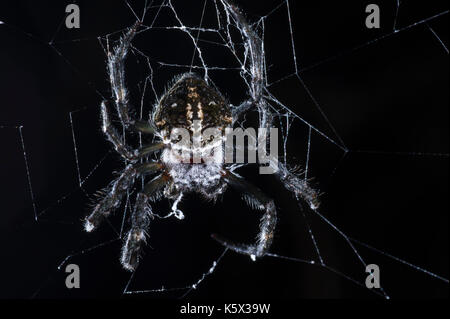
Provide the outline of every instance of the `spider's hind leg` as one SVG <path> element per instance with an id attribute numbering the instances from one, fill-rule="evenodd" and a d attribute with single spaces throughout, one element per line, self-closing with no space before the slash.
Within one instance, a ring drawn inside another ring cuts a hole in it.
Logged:
<path id="1" fill-rule="evenodd" d="M 226 247 L 236 252 L 248 255 L 254 260 L 258 257 L 262 257 L 266 254 L 272 243 L 277 220 L 276 213 L 276 208 L 273 200 L 268 197 L 259 189 L 246 181 L 242 178 L 237 176 L 230 172 L 228 172 L 224 177 L 228 184 L 238 191 L 241 192 L 248 205 L 255 209 L 265 211 L 260 221 L 260 230 L 255 244 L 251 245 L 245 245 L 235 244 L 223 239 L 216 235 L 212 235 L 213 238 Z"/>
<path id="2" fill-rule="evenodd" d="M 140 20 L 131 27 L 127 31 L 119 40 L 119 44 L 110 51 L 109 44 L 107 54 L 109 79 L 117 112 L 121 121 L 127 128 L 135 122 L 129 113 L 128 91 L 125 84 L 125 61 L 133 39 L 137 33 L 141 25 Z"/>
<path id="3" fill-rule="evenodd" d="M 124 158 L 129 161 L 135 161 L 142 157 L 159 150 L 166 146 L 162 143 L 155 143 L 150 145 L 146 145 L 141 148 L 137 150 L 131 150 L 123 141 L 123 137 L 118 133 L 116 129 L 111 122 L 109 115 L 107 106 L 108 102 L 104 100 L 101 105 L 101 109 L 102 129 L 107 138 L 113 145 L 116 151 Z M 133 127 L 137 130 L 144 133 L 150 134 L 153 130 L 150 124 L 143 121 L 134 121 Z"/>

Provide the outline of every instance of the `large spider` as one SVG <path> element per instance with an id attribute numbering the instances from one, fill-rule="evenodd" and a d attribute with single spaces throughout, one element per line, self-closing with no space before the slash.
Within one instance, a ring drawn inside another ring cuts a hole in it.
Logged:
<path id="1" fill-rule="evenodd" d="M 85 230 L 89 232 L 93 230 L 120 205 L 125 195 L 136 179 L 145 175 L 156 175 L 137 195 L 131 218 L 131 226 L 122 249 L 121 262 L 125 269 L 132 271 L 138 266 L 142 247 L 145 242 L 150 222 L 155 216 L 149 204 L 162 196 L 175 200 L 172 213 L 177 214 L 181 218 L 181 212 L 176 207 L 184 193 L 193 192 L 199 193 L 206 198 L 214 200 L 230 186 L 242 193 L 245 200 L 252 207 L 263 211 L 256 243 L 252 245 L 237 245 L 213 235 L 213 237 L 226 247 L 236 252 L 248 255 L 253 259 L 264 256 L 270 247 L 272 242 L 277 219 L 274 201 L 257 188 L 232 171 L 221 155 L 212 163 L 187 163 L 178 161 L 179 151 L 176 147 L 176 141 L 171 134 L 172 130 L 180 127 L 188 130 L 192 136 L 196 131 L 211 127 L 216 127 L 222 130 L 233 125 L 239 116 L 251 108 L 266 109 L 264 115 L 269 113 L 263 94 L 264 85 L 263 80 L 264 75 L 262 41 L 245 20 L 239 9 L 228 1 L 222 0 L 227 13 L 231 15 L 242 32 L 250 58 L 250 72 L 249 99 L 238 106 L 230 106 L 217 90 L 208 85 L 206 81 L 192 73 L 182 74 L 162 97 L 147 121 L 136 120 L 131 116 L 125 80 L 124 63 L 132 41 L 142 23 L 138 22 L 126 32 L 112 52 L 108 50 L 108 69 L 113 98 L 111 102 L 105 101 L 101 103 L 102 130 L 115 149 L 128 164 L 121 173 L 110 185 L 102 198 L 95 206 L 91 214 L 85 219 Z M 317 193 L 308 186 L 307 182 L 288 170 L 284 165 L 280 164 L 276 175 L 286 188 L 306 201 L 313 208 L 318 206 Z M 108 107 L 113 104 L 122 123 L 126 129 L 155 136 L 156 143 L 132 150 L 111 123 Z M 150 161 L 148 156 L 160 152 L 159 161 Z M 202 149 L 210 147 L 210 140 L 201 141 Z M 201 125 L 193 125 L 194 121 Z"/>

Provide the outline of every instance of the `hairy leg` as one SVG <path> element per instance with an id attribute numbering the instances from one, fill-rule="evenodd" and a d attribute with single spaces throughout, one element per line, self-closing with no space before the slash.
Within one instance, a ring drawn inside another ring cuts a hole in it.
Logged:
<path id="1" fill-rule="evenodd" d="M 224 246 L 239 253 L 249 255 L 253 260 L 266 254 L 272 243 L 277 220 L 275 204 L 274 204 L 273 200 L 268 197 L 259 189 L 246 181 L 242 178 L 237 176 L 228 171 L 224 178 L 228 184 L 238 191 L 241 192 L 248 205 L 255 209 L 261 210 L 264 212 L 260 222 L 260 229 L 255 245 L 244 245 L 234 244 L 213 234 L 213 238 L 220 242 Z"/>
<path id="2" fill-rule="evenodd" d="M 286 166 L 282 164 L 276 174 L 277 177 L 287 190 L 293 193 L 297 199 L 301 199 L 305 201 L 309 205 L 312 210 L 314 210 L 318 208 L 320 204 L 319 196 L 319 192 L 311 187 L 308 183 L 308 181 L 300 177 L 288 170 Z"/>
<path id="3" fill-rule="evenodd" d="M 246 52 L 249 65 L 249 78 L 248 82 L 250 97 L 251 98 L 233 109 L 233 118 L 235 122 L 239 117 L 251 108 L 264 109 L 264 112 L 259 112 L 265 116 L 269 113 L 263 98 L 264 80 L 264 62 L 264 45 L 262 40 L 252 27 L 249 25 L 241 11 L 231 0 L 221 0 L 226 10 L 227 14 L 230 14 L 241 31 L 242 36 L 245 41 Z M 271 119 L 267 118 L 261 118 L 262 127 L 270 126 Z"/>
<path id="4" fill-rule="evenodd" d="M 129 164 L 122 173 L 112 184 L 103 198 L 97 203 L 92 212 L 85 220 L 84 227 L 87 232 L 90 232 L 97 228 L 104 218 L 108 217 L 120 204 L 123 197 L 128 189 L 133 185 L 135 178 L 144 174 L 153 173 L 162 169 L 162 165 L 159 163 L 147 163 L 143 164 Z"/>
<path id="5" fill-rule="evenodd" d="M 110 51 L 108 50 L 108 71 L 110 79 L 111 87 L 116 108 L 119 117 L 125 127 L 127 128 L 134 123 L 134 121 L 129 114 L 128 95 L 128 91 L 125 85 L 125 60 L 132 41 L 140 25 L 139 21 L 127 31 L 119 40 L 119 44 Z"/>
<path id="6" fill-rule="evenodd" d="M 120 38 L 119 43 L 112 51 L 108 51 L 108 70 L 113 98 L 114 105 L 121 121 L 125 128 L 134 130 L 141 133 L 148 134 L 154 134 L 154 129 L 149 122 L 134 119 L 130 114 L 129 110 L 130 108 L 128 100 L 128 91 L 125 85 L 125 73 L 124 68 L 126 57 L 132 41 L 140 25 L 140 21 L 132 27 Z M 132 161 L 136 159 L 137 155 L 135 154 L 124 145 L 124 139 L 116 130 L 111 123 L 108 113 L 107 107 L 108 101 L 103 101 L 101 105 L 102 128 L 108 139 L 114 145 L 116 150 L 125 158 Z"/>
<path id="7" fill-rule="evenodd" d="M 125 144 L 124 144 L 122 136 L 118 133 L 116 129 L 112 124 L 109 115 L 105 100 L 101 105 L 102 130 L 106 136 L 109 141 L 113 144 L 116 151 L 123 157 L 129 161 L 135 161 L 139 159 L 144 156 L 148 155 L 165 147 L 164 143 L 157 143 L 145 146 L 137 150 L 132 150 Z"/>
<path id="8" fill-rule="evenodd" d="M 150 220 L 154 218 L 151 207 L 148 203 L 152 196 L 156 194 L 167 184 L 168 180 L 167 176 L 161 175 L 146 184 L 143 191 L 137 195 L 137 197 L 134 210 L 131 217 L 131 227 L 128 233 L 122 250 L 121 261 L 123 267 L 130 271 L 134 271 L 138 267 L 142 247 L 146 242 L 146 235 L 150 224 Z"/>

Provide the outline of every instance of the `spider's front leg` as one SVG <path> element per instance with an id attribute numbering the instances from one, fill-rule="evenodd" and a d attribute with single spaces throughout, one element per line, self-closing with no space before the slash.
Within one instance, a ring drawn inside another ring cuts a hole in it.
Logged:
<path id="1" fill-rule="evenodd" d="M 150 220 L 154 218 L 151 208 L 148 202 L 150 201 L 152 196 L 157 197 L 156 195 L 161 189 L 166 186 L 171 179 L 166 174 L 162 174 L 146 184 L 143 191 L 137 195 L 137 197 L 134 210 L 131 217 L 131 228 L 128 233 L 122 251 L 121 262 L 123 267 L 128 270 L 133 271 L 136 269 L 139 263 L 140 254 L 142 247 L 146 242 L 146 235 L 150 224 Z"/>
<path id="2" fill-rule="evenodd" d="M 244 245 L 234 244 L 214 234 L 212 237 L 226 247 L 239 253 L 249 255 L 254 261 L 257 257 L 261 257 L 266 254 L 272 243 L 277 220 L 276 212 L 276 208 L 273 200 L 268 197 L 259 189 L 231 172 L 227 172 L 224 177 L 225 181 L 231 186 L 238 191 L 241 192 L 248 205 L 255 209 L 265 211 L 260 221 L 260 230 L 257 238 L 257 242 L 253 245 Z"/>
<path id="3" fill-rule="evenodd" d="M 105 195 L 95 206 L 91 214 L 86 218 L 84 227 L 87 232 L 90 232 L 97 228 L 104 218 L 108 217 L 121 203 L 122 200 L 128 189 L 130 189 L 136 177 L 140 176 L 143 174 L 148 174 L 156 172 L 162 169 L 162 164 L 158 163 L 145 163 L 143 164 L 129 164 L 118 178 L 115 180 L 107 191 Z"/>
<path id="4" fill-rule="evenodd" d="M 298 202 L 299 198 L 300 199 L 304 200 L 309 206 L 313 211 L 319 208 L 320 202 L 319 197 L 320 193 L 309 185 L 308 181 L 298 176 L 294 173 L 289 170 L 285 165 L 281 164 L 277 173 L 276 172 L 276 176 L 280 181 L 286 189 L 293 193 Z"/>

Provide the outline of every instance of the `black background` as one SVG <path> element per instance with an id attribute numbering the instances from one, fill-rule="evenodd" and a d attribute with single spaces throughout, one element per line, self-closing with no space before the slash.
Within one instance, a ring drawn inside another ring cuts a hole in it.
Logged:
<path id="1" fill-rule="evenodd" d="M 396 1 L 375 1 L 381 8 L 381 28 L 368 30 L 364 24 L 366 2 L 290 1 L 299 74 L 349 149 L 347 153 L 314 132 L 311 141 L 310 176 L 314 176 L 314 185 L 323 192 L 321 212 L 346 234 L 448 279 L 448 67 L 448 54 L 425 24 L 400 29 L 447 10 L 447 5 L 437 2 L 403 3 L 399 11 L 397 27 L 401 32 L 392 35 Z M 181 292 L 121 296 L 130 275 L 121 269 L 118 259 L 121 244 L 118 240 L 78 255 L 81 250 L 118 238 L 113 229 L 119 230 L 122 213 L 118 212 L 111 221 L 94 234 L 83 233 L 81 221 L 88 212 L 92 194 L 107 184 L 122 165 L 99 132 L 98 106 L 103 96 L 109 96 L 104 54 L 96 37 L 131 26 L 135 19 L 122 1 L 81 1 L 81 30 L 67 30 L 63 24 L 57 33 L 67 3 L 60 1 L 3 1 L 0 5 L 0 51 L 0 127 L 1 152 L 0 161 L 1 239 L 0 298 L 71 298 L 78 297 L 171 298 L 181 296 Z M 236 193 L 229 191 L 216 206 L 191 195 L 181 206 L 187 219 L 155 221 L 151 227 L 149 244 L 143 261 L 130 285 L 129 290 L 181 287 L 195 282 L 223 250 L 209 235 L 216 232 L 241 241 L 251 241 L 257 229 L 258 215 L 247 208 Z M 255 263 L 245 256 L 228 253 L 211 276 L 190 294 L 190 298 L 225 300 L 321 298 L 380 298 L 376 294 L 323 267 L 267 257 Z M 272 251 L 278 255 L 317 260 L 304 218 L 289 194 L 270 176 L 258 176 L 256 168 L 249 168 L 241 172 L 275 199 L 280 215 L 279 225 Z M 382 286 L 392 298 L 448 298 L 448 284 L 363 247 L 355 245 L 365 261 L 380 265 Z M 346 242 L 329 225 L 309 211 L 305 212 L 327 265 L 361 282 L 365 280 L 364 268 Z M 295 72 L 285 6 L 267 18 L 265 39 L 270 82 Z M 271 92 L 303 118 L 333 139 L 338 140 L 297 78 L 291 77 L 271 87 Z M 143 34 L 135 40 L 155 60 L 189 65 L 193 46 L 184 46 L 185 35 L 164 31 Z M 288 145 L 289 160 L 304 166 L 307 150 L 308 128 L 296 120 Z M 233 104 L 245 98 L 236 73 L 215 71 L 210 76 Z M 198 26 L 203 1 L 173 1 L 185 25 Z M 68 290 L 64 284 L 65 272 L 56 268 L 69 254 L 77 254 L 68 261 L 81 267 L 81 289 Z M 276 7 L 281 1 L 239 1 L 249 20 L 255 21 Z M 156 67 L 154 81 L 157 93 L 162 94 L 168 80 L 185 70 L 181 68 Z M 35 222 L 18 128 L 22 124 L 35 201 L 40 218 Z M 83 179 L 106 154 L 107 156 L 83 186 L 89 197 L 79 188 L 69 113 L 72 112 L 80 171 Z M 146 74 L 146 67 L 130 66 L 128 81 L 134 104 L 139 104 L 140 90 L 133 80 Z M 427 22 L 444 42 L 448 42 L 447 14 Z M 207 57 L 214 61 L 211 65 L 231 65 L 217 49 L 212 48 Z M 209 14 L 205 23 L 216 17 L 209 2 Z M 140 12 L 143 3 L 135 0 L 131 5 Z M 158 208 L 163 214 L 169 207 L 164 201 Z M 154 101 L 146 100 L 148 109 Z"/>

